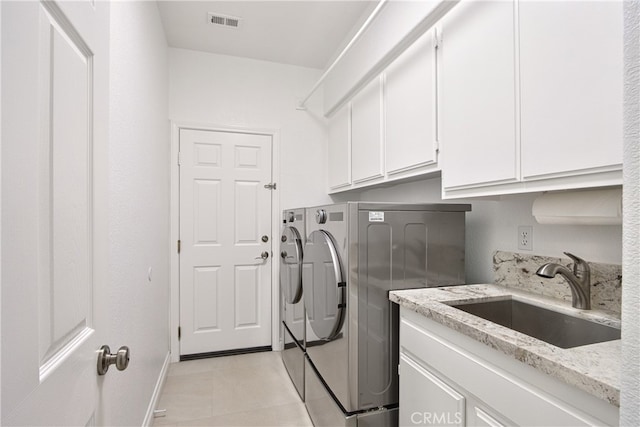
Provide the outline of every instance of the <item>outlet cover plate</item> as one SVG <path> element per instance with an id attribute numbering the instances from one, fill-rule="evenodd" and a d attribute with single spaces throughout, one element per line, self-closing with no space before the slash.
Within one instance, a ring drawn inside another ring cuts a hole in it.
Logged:
<path id="1" fill-rule="evenodd" d="M 533 226 L 518 226 L 518 250 L 524 250 L 533 251 Z"/>

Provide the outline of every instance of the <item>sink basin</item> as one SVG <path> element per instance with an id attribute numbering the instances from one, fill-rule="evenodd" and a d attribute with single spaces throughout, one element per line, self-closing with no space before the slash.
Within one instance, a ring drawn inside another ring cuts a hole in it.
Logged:
<path id="1" fill-rule="evenodd" d="M 482 318 L 562 348 L 569 348 L 601 342 L 615 340 L 620 338 L 620 330 L 612 327 L 537 306 L 513 299 L 490 301 L 475 303 L 451 305 L 453 307 Z"/>

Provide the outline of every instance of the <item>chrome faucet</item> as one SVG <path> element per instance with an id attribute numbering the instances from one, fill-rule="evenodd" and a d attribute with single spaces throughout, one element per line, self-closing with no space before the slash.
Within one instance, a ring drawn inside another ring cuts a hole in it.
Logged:
<path id="1" fill-rule="evenodd" d="M 573 268 L 573 272 L 565 266 L 553 263 L 548 263 L 541 266 L 536 272 L 536 275 L 547 278 L 552 278 L 558 274 L 562 275 L 568 282 L 572 293 L 572 306 L 575 308 L 588 310 L 590 308 L 590 268 L 587 262 L 580 258 L 568 252 L 563 252 L 574 261 Z"/>

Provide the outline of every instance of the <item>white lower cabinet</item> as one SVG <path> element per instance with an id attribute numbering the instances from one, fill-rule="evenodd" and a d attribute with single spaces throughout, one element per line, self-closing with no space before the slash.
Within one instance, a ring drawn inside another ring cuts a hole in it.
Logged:
<path id="1" fill-rule="evenodd" d="M 400 386 L 400 426 L 430 425 L 465 426 L 489 426 L 494 427 L 514 425 L 514 423 L 507 421 L 496 415 L 494 410 L 489 408 L 457 384 L 453 384 L 441 379 L 437 374 L 430 372 L 418 358 L 414 359 L 406 353 L 401 353 L 399 369 L 401 379 Z"/>
<path id="2" fill-rule="evenodd" d="M 400 381 L 399 420 L 401 426 L 434 425 L 467 426 L 511 426 L 515 425 L 560 426 L 617 425 L 619 416 L 618 408 L 518 361 L 502 353 L 412 311 L 401 307 L 400 346 Z"/>
<path id="3" fill-rule="evenodd" d="M 486 409 L 476 405 L 472 405 L 467 411 L 468 419 L 467 425 L 490 427 L 501 427 L 506 426 L 511 424 L 500 421 L 495 417 L 487 412 Z"/>
<path id="4" fill-rule="evenodd" d="M 400 414 L 400 426 L 418 425 L 445 424 L 455 426 L 464 426 L 465 396 L 438 378 L 406 354 L 401 354 L 399 369 L 401 379 L 400 398 L 402 404 Z"/>

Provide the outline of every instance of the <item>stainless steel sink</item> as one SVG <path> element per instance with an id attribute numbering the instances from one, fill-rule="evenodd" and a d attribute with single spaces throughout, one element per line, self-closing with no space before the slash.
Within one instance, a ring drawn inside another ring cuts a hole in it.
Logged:
<path id="1" fill-rule="evenodd" d="M 451 305 L 453 307 L 498 324 L 546 342 L 561 348 L 569 348 L 601 342 L 620 339 L 620 330 L 612 327 L 537 306 L 513 299 L 500 300 L 475 303 Z"/>

